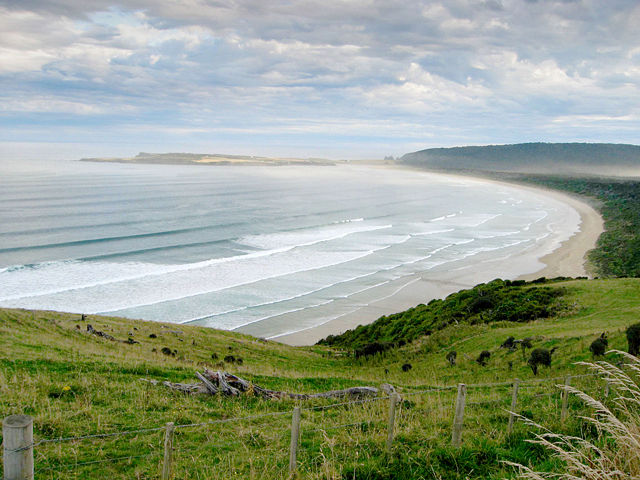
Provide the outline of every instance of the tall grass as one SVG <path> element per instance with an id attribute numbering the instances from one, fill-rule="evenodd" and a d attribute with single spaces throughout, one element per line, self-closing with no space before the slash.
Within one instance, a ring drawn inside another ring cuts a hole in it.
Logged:
<path id="1" fill-rule="evenodd" d="M 580 437 L 550 431 L 541 426 L 523 419 L 544 432 L 535 435 L 530 442 L 548 449 L 564 468 L 562 472 L 537 472 L 524 465 L 509 462 L 505 462 L 520 469 L 520 478 L 539 480 L 550 479 L 565 479 L 569 480 L 582 479 L 597 480 L 612 479 L 640 479 L 640 365 L 640 359 L 621 351 L 613 350 L 607 354 L 615 354 L 624 360 L 620 366 L 604 361 L 590 363 L 580 362 L 600 375 L 609 385 L 611 396 L 602 402 L 581 390 L 570 386 L 561 386 L 567 393 L 578 398 L 592 410 L 591 415 L 578 417 L 585 423 Z"/>

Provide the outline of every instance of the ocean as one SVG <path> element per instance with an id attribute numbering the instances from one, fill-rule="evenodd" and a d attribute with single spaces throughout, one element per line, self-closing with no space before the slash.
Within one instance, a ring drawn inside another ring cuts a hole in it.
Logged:
<path id="1" fill-rule="evenodd" d="M 112 315 L 249 332 L 270 338 L 318 325 L 349 312 L 386 291 L 381 287 L 421 272 L 436 272 L 491 259 L 504 259 L 506 267 L 514 254 L 531 251 L 530 271 L 540 267 L 535 258 L 550 252 L 579 229 L 580 217 L 570 206 L 543 194 L 500 184 L 406 170 L 357 166 L 284 166 L 280 167 L 144 165 L 77 162 L 35 162 L 27 166 L 3 166 L 0 194 L 0 306 Z"/>

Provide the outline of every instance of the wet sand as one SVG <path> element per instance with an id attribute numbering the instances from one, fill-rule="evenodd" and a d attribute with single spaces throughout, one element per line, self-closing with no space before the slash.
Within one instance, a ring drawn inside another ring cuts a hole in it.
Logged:
<path id="1" fill-rule="evenodd" d="M 452 293 L 497 278 L 530 280 L 544 276 L 550 278 L 561 276 L 575 277 L 580 276 L 588 276 L 585 267 L 585 254 L 594 247 L 598 238 L 603 231 L 603 220 L 597 211 L 584 201 L 568 194 L 556 191 L 481 179 L 485 181 L 525 189 L 554 198 L 572 207 L 580 216 L 580 230 L 549 253 L 549 244 L 531 247 L 520 251 L 508 252 L 505 257 L 497 259 L 481 254 L 474 257 L 474 262 L 462 261 L 450 263 L 444 268 L 438 268 L 398 279 L 377 292 L 370 292 L 371 297 L 370 301 L 365 300 L 355 310 L 317 326 L 297 332 L 274 337 L 273 340 L 292 345 L 310 345 L 331 334 L 338 334 L 362 324 L 371 323 L 381 316 L 401 311 L 436 298 L 443 298 Z"/>

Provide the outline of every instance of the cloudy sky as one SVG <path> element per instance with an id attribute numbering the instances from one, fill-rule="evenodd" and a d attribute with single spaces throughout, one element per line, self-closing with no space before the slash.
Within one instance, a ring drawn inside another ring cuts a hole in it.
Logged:
<path id="1" fill-rule="evenodd" d="M 333 158 L 379 158 L 429 147 L 531 141 L 591 141 L 640 143 L 640 3 L 636 0 L 449 0 L 445 1 L 373 0 L 0 0 L 0 156 L 45 153 L 52 155 L 131 155 L 141 151 L 178 151 L 272 155 L 323 156 Z"/>

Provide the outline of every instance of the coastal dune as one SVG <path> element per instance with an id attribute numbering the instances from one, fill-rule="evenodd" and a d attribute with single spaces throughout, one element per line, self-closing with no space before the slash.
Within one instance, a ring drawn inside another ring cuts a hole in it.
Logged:
<path id="1" fill-rule="evenodd" d="M 272 338 L 272 340 L 292 345 L 311 345 L 328 336 L 338 334 L 363 324 L 371 323 L 382 316 L 402 311 L 422 303 L 428 303 L 431 299 L 443 298 L 452 293 L 496 278 L 532 280 L 541 277 L 551 278 L 561 276 L 573 277 L 589 276 L 586 267 L 586 255 L 596 244 L 598 238 L 604 230 L 604 224 L 602 218 L 596 210 L 582 199 L 560 192 L 527 186 L 517 185 L 517 187 L 553 198 L 568 205 L 580 215 L 580 230 L 558 246 L 543 245 L 528 249 L 501 259 L 484 258 L 479 254 L 474 262 L 448 265 L 446 269 L 435 269 L 399 279 L 372 294 L 370 301 L 363 302 L 356 310 L 332 319 L 314 327 Z M 486 180 L 497 185 L 516 186 L 511 184 Z"/>

